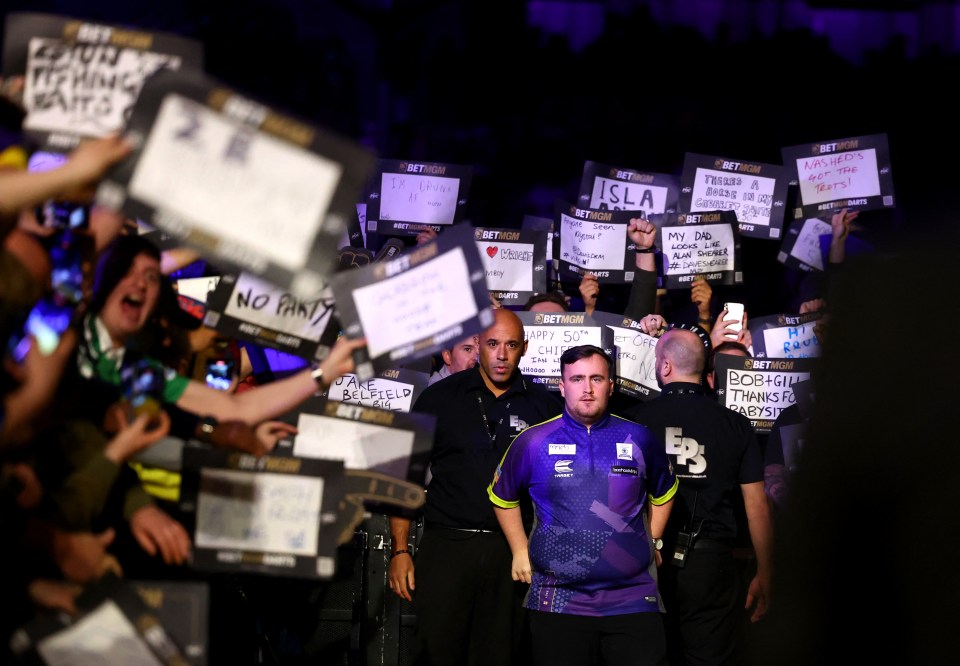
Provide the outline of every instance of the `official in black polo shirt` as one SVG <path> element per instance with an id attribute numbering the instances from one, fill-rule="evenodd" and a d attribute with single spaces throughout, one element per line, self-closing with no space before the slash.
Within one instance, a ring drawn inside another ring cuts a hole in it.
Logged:
<path id="1" fill-rule="evenodd" d="M 416 637 L 417 663 L 441 666 L 515 664 L 525 625 L 521 604 L 527 585 L 511 580 L 512 553 L 501 531 L 485 490 L 512 439 L 525 428 L 562 413 L 560 398 L 518 371 L 519 362 L 526 349 L 522 322 L 512 310 L 496 309 L 494 324 L 480 335 L 478 366 L 452 375 L 426 388 L 413 406 L 413 411 L 434 414 L 437 420 L 424 518 L 424 532 L 416 554 L 416 567 L 407 549 L 410 521 L 391 517 L 392 553 L 388 583 L 398 596 L 414 602 L 417 620 Z"/>
<path id="2" fill-rule="evenodd" d="M 680 485 L 664 535 L 664 561 L 659 577 L 666 614 L 668 653 L 672 664 L 729 664 L 734 654 L 740 610 L 738 576 L 732 549 L 738 533 L 735 512 L 736 493 L 742 494 L 751 540 L 757 557 L 757 571 L 747 590 L 747 607 L 754 607 L 751 620 L 757 622 L 768 610 L 772 569 L 772 532 L 770 512 L 763 489 L 763 459 L 750 419 L 714 401 L 701 384 L 706 355 L 703 343 L 694 332 L 673 327 L 657 341 L 655 373 L 662 392 L 658 398 L 626 411 L 623 415 L 646 426 L 663 439 Z"/>

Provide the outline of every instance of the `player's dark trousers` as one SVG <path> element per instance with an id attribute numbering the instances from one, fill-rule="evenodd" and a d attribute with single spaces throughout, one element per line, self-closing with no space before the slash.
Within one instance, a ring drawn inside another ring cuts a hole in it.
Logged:
<path id="1" fill-rule="evenodd" d="M 417 621 L 415 642 L 418 666 L 482 666 L 518 664 L 529 666 L 528 654 L 524 654 L 525 612 L 521 602 L 527 586 L 513 581 L 511 577 L 512 556 L 504 536 L 499 533 L 467 532 L 426 526 L 416 555 L 414 603 Z"/>
<path id="2" fill-rule="evenodd" d="M 666 641 L 661 614 L 647 612 L 598 617 L 531 611 L 529 615 L 532 638 L 533 666 L 618 666 L 628 664 L 639 666 L 664 666 L 668 663 L 666 655 Z"/>

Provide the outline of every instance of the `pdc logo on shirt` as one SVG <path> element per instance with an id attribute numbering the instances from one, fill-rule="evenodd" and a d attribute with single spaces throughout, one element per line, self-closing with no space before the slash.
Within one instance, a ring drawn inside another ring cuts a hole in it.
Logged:
<path id="1" fill-rule="evenodd" d="M 556 460 L 554 467 L 555 471 L 555 478 L 568 478 L 573 476 L 572 464 L 573 460 L 569 459 Z"/>

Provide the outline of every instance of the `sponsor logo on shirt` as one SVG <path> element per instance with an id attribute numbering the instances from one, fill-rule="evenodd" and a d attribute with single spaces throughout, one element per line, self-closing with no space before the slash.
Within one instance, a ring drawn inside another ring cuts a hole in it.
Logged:
<path id="1" fill-rule="evenodd" d="M 555 466 L 555 478 L 565 478 L 573 476 L 572 463 L 573 461 L 568 459 L 564 459 L 556 461 Z"/>
<path id="2" fill-rule="evenodd" d="M 623 460 L 632 460 L 632 444 L 628 442 L 621 443 L 619 441 L 616 445 L 617 449 L 617 458 Z"/>
<path id="3" fill-rule="evenodd" d="M 515 415 L 510 415 L 510 419 L 509 422 L 511 427 L 515 428 L 518 432 L 523 430 L 528 427 L 527 423 Z"/>
<path id="4" fill-rule="evenodd" d="M 638 470 L 636 467 L 620 466 L 618 465 L 611 468 L 611 472 L 614 474 L 622 474 L 627 475 L 638 476 Z"/>
<path id="5" fill-rule="evenodd" d="M 548 449 L 548 455 L 576 455 L 576 444 L 566 444 L 550 443 Z"/>

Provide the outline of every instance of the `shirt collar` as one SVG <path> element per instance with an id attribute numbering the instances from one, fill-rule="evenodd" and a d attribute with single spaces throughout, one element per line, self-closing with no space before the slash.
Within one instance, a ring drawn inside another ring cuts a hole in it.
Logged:
<path id="1" fill-rule="evenodd" d="M 565 405 L 562 415 L 565 425 L 582 430 L 587 430 L 588 427 L 578 421 L 570 414 Z M 604 427 L 610 419 L 610 413 L 608 411 L 597 421 L 589 426 L 590 432 L 595 429 Z"/>
<path id="2" fill-rule="evenodd" d="M 662 388 L 661 395 L 676 395 L 689 394 L 704 395 L 705 393 L 704 387 L 700 384 L 688 382 L 671 382 Z"/>

